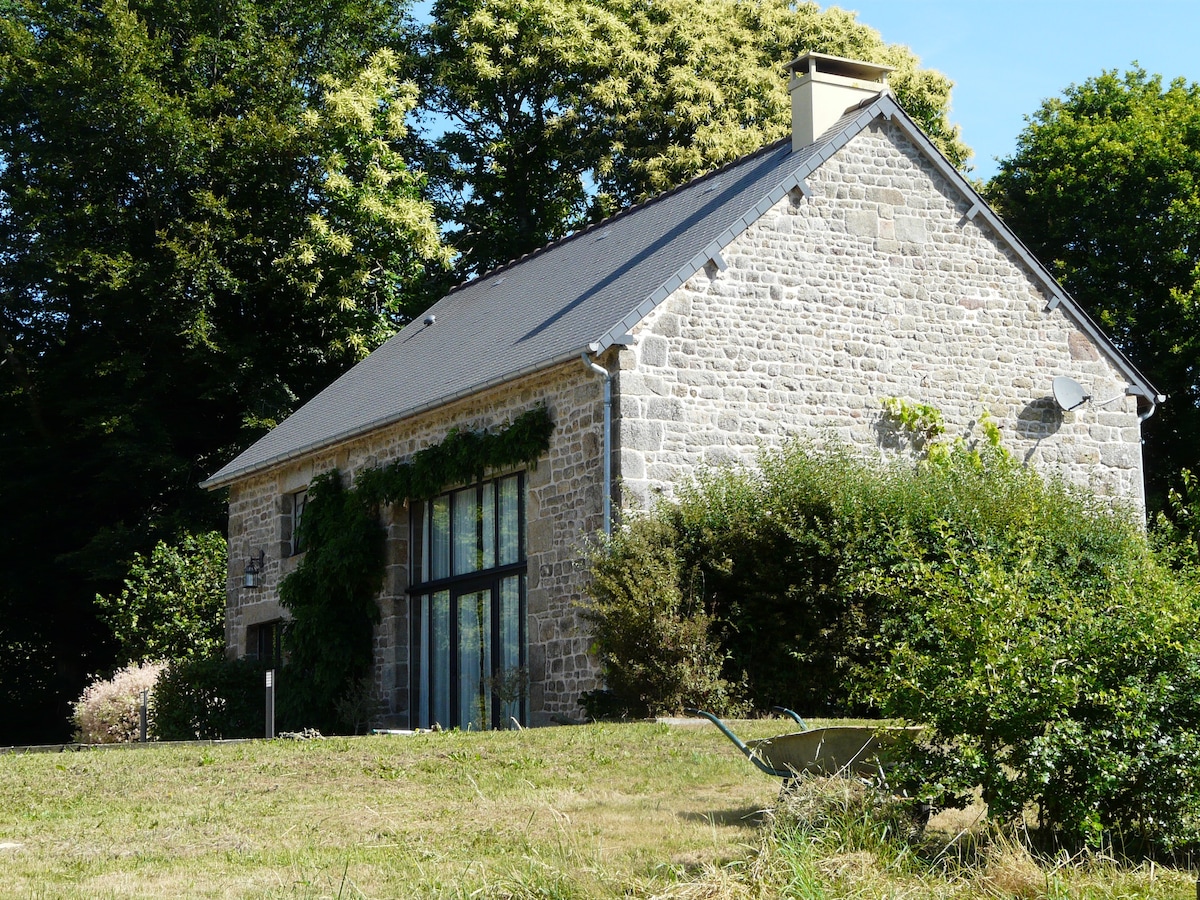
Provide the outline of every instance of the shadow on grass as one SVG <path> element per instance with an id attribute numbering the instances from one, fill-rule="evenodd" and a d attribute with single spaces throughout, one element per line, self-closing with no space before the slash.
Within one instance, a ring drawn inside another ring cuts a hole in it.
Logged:
<path id="1" fill-rule="evenodd" d="M 685 820 L 693 822 L 700 822 L 727 827 L 759 827 L 763 822 L 763 816 L 766 811 L 760 806 L 746 806 L 741 808 L 703 812 L 680 812 L 679 817 Z"/>

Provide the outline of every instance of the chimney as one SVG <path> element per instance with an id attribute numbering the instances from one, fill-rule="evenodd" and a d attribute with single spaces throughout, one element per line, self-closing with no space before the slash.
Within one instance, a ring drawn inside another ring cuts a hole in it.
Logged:
<path id="1" fill-rule="evenodd" d="M 792 102 L 792 151 L 811 145 L 849 109 L 888 90 L 887 74 L 895 68 L 812 52 L 808 52 L 784 67 L 793 74 L 788 84 Z"/>

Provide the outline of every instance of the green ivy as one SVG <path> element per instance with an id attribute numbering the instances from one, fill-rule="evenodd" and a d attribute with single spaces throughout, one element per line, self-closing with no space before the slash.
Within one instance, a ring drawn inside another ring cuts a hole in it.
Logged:
<path id="1" fill-rule="evenodd" d="M 545 406 L 539 406 L 519 416 L 508 427 L 496 432 L 451 430 L 442 442 L 419 451 L 411 459 L 361 471 L 353 487 L 345 487 L 337 469 L 315 478 L 309 488 L 303 523 L 305 553 L 298 568 L 281 582 L 280 603 L 292 613 L 283 635 L 290 659 L 281 681 L 281 715 L 287 727 L 316 727 L 323 731 L 344 730 L 350 723 L 340 722 L 336 711 L 356 683 L 368 676 L 373 659 L 373 631 L 381 616 L 376 599 L 385 574 L 385 533 L 378 516 L 380 506 L 433 497 L 449 486 L 481 480 L 487 471 L 534 465 L 547 450 L 554 425 Z"/>
<path id="2" fill-rule="evenodd" d="M 554 427 L 547 408 L 540 406 L 524 413 L 500 432 L 451 430 L 442 443 L 420 450 L 408 461 L 396 461 L 384 467 L 365 471 L 358 476 L 355 489 L 365 503 L 373 505 L 391 504 L 408 499 L 427 499 L 441 492 L 446 486 L 480 481 L 487 470 L 500 470 L 525 464 L 532 466 L 549 447 L 549 439 Z"/>

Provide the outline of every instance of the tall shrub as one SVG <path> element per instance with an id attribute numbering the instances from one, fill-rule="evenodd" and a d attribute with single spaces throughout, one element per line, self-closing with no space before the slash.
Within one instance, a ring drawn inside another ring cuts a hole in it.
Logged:
<path id="1" fill-rule="evenodd" d="M 675 548 L 679 536 L 670 523 L 657 518 L 641 518 L 620 529 L 593 554 L 589 592 L 593 602 L 581 613 L 591 624 L 597 653 L 604 670 L 612 707 L 605 712 L 637 716 L 678 713 L 686 706 L 697 706 L 726 715 L 740 708 L 741 687 L 721 675 L 726 653 L 719 647 L 697 586 L 684 577 Z"/>
<path id="2" fill-rule="evenodd" d="M 226 601 L 227 545 L 225 537 L 217 531 L 185 535 L 176 543 L 159 542 L 149 555 L 134 554 L 121 592 L 115 596 L 96 596 L 97 613 L 109 627 L 119 647 L 120 658 L 136 661 L 200 656 L 217 651 L 224 645 L 224 617 Z"/>
<path id="3" fill-rule="evenodd" d="M 870 626 L 875 614 L 847 587 L 846 576 L 861 561 L 856 549 L 871 533 L 870 517 L 879 511 L 878 485 L 872 471 L 841 448 L 819 449 L 798 443 L 777 454 L 764 454 L 757 470 L 734 468 L 707 472 L 681 489 L 679 502 L 670 511 L 680 535 L 678 553 L 692 583 L 704 592 L 702 601 L 715 619 L 713 629 L 728 657 L 727 674 L 744 677 L 750 697 L 759 708 L 782 705 L 812 712 L 853 712 L 844 675 L 855 659 L 851 636 Z"/>
<path id="4" fill-rule="evenodd" d="M 876 642 L 882 657 L 859 673 L 871 698 L 885 714 L 928 725 L 927 741 L 916 748 L 910 775 L 928 800 L 962 806 L 978 787 L 993 819 L 1016 824 L 1035 814 L 1043 838 L 1064 844 L 1116 845 L 1124 851 L 1172 851 L 1200 840 L 1200 612 L 1195 587 L 1157 561 L 1148 548 L 1108 560 L 1105 573 L 1088 584 L 1054 565 L 1054 540 L 1029 531 L 1007 547 L 990 545 L 943 523 L 940 544 L 931 548 L 906 528 L 893 534 L 896 552 L 907 564 L 865 573 L 862 589 L 876 592 L 889 609 Z M 1082 515 L 1075 524 L 1086 532 L 1089 518 Z"/>
<path id="5" fill-rule="evenodd" d="M 1044 836 L 1068 844 L 1121 842 L 1125 848 L 1158 852 L 1190 846 L 1200 835 L 1200 590 L 1186 553 L 1158 554 L 1138 521 L 1120 509 L 1021 466 L 1000 448 L 993 429 L 977 444 L 934 440 L 923 459 L 869 464 L 841 448 L 795 443 L 762 455 L 757 467 L 708 471 L 622 534 L 652 536 L 636 554 L 617 540 L 592 568 L 610 582 L 648 585 L 642 608 L 597 607 L 597 638 L 608 681 L 633 694 L 641 684 L 670 682 L 670 654 L 645 617 L 657 597 L 689 628 L 702 623 L 725 680 L 744 678 L 750 701 L 760 709 L 780 702 L 803 711 L 872 711 L 924 724 L 930 737 L 909 773 L 925 797 L 941 802 L 961 802 L 981 788 L 994 818 L 1012 824 L 1036 815 Z M 628 631 L 603 618 L 626 616 Z"/>

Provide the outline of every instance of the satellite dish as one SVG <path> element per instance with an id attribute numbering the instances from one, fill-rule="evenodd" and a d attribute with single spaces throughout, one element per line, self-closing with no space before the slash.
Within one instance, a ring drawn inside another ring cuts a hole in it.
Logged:
<path id="1" fill-rule="evenodd" d="M 1052 389 L 1055 401 L 1063 411 L 1072 411 L 1092 398 L 1079 383 L 1073 379 L 1065 376 L 1054 377 Z"/>

